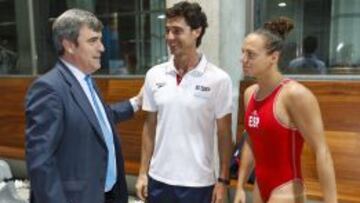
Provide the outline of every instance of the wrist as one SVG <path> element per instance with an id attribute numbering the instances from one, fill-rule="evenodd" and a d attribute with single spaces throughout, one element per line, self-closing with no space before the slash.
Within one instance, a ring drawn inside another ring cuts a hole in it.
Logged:
<path id="1" fill-rule="evenodd" d="M 135 100 L 137 105 L 140 110 L 142 106 L 142 102 L 141 99 L 139 99 L 136 95 Z"/>
<path id="2" fill-rule="evenodd" d="M 139 175 L 140 176 L 147 176 L 148 174 L 148 168 L 145 166 L 140 166 Z"/>
<path id="3" fill-rule="evenodd" d="M 136 111 L 141 110 L 142 104 L 142 102 L 137 98 L 139 97 L 135 96 L 131 98 L 130 101 L 131 104 L 134 110 L 134 112 L 138 112 Z"/>
<path id="4" fill-rule="evenodd" d="M 217 182 L 222 184 L 226 186 L 229 186 L 230 184 L 230 180 L 228 179 L 219 177 L 217 180 Z"/>

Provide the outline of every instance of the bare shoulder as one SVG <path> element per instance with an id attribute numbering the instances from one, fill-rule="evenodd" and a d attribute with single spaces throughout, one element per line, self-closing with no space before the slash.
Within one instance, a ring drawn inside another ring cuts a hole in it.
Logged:
<path id="1" fill-rule="evenodd" d="M 258 89 L 258 85 L 256 84 L 254 84 L 252 85 L 248 87 L 247 87 L 244 93 L 245 96 L 249 96 L 253 94 L 256 89 Z"/>
<path id="2" fill-rule="evenodd" d="M 292 106 L 297 105 L 304 105 L 304 104 L 316 102 L 316 98 L 314 95 L 308 88 L 296 81 L 292 81 L 290 82 L 284 86 L 283 91 L 283 95 L 286 102 L 288 104 Z"/>
<path id="3" fill-rule="evenodd" d="M 246 88 L 246 89 L 244 93 L 244 98 L 245 106 L 247 106 L 247 104 L 250 99 L 251 95 L 253 95 L 253 94 L 256 90 L 257 88 L 258 90 L 258 85 L 256 84 L 254 84 L 250 86 Z"/>

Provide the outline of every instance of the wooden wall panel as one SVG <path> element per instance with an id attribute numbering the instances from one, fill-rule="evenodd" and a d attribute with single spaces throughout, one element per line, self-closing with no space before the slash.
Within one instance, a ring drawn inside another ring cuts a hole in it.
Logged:
<path id="1" fill-rule="evenodd" d="M 308 81 L 302 83 L 310 89 L 318 98 L 323 117 L 326 133 L 326 138 L 333 156 L 337 175 L 338 189 L 341 202 L 360 202 L 360 127 L 359 123 L 360 117 L 360 82 L 352 81 L 347 82 L 335 81 Z M 0 88 L 2 92 L 0 95 L 0 157 L 4 157 L 20 159 L 24 159 L 24 97 L 27 89 L 33 78 L 0 78 Z M 118 127 L 125 157 L 127 173 L 133 174 L 137 174 L 140 160 L 141 138 L 142 127 L 145 117 L 145 113 L 141 112 L 136 115 L 134 119 L 121 123 Z M 106 101 L 110 103 L 127 99 L 137 94 L 143 82 L 143 79 L 134 79 L 98 78 L 97 83 L 101 90 Z M 321 198 L 321 196 L 315 168 L 315 161 L 313 152 L 306 146 L 302 157 L 305 180 L 309 197 L 317 199 Z M 243 128 L 243 105 L 240 101 L 239 105 L 238 136 Z M 248 81 L 241 81 L 240 96 L 244 91 L 244 89 L 252 83 Z"/>
<path id="2" fill-rule="evenodd" d="M 32 80 L 31 78 L 24 78 L 18 79 L 8 78 L 4 78 L 0 80 L 0 87 L 1 91 L 0 98 L 0 156 L 5 156 L 11 158 L 24 158 L 24 124 L 25 120 L 24 111 L 24 96 L 26 92 L 28 87 Z"/>
<path id="3" fill-rule="evenodd" d="M 25 139 L 24 134 L 25 130 L 24 121 L 25 123 L 24 108 L 25 93 L 33 80 L 33 78 L 0 78 L 0 89 L 2 90 L 2 94 L 0 94 L 0 157 L 4 157 L 22 159 L 25 157 L 24 148 Z M 122 142 L 125 159 L 136 163 L 140 161 L 141 134 L 143 122 L 145 117 L 144 113 L 140 112 L 131 120 L 123 122 L 117 126 L 120 133 L 120 138 Z M 103 97 L 110 103 L 113 103 L 117 101 L 122 101 L 136 95 L 142 86 L 143 79 L 110 79 L 100 78 L 96 80 L 98 85 L 102 92 Z M 135 171 L 130 172 L 135 173 Z"/>
<path id="4" fill-rule="evenodd" d="M 141 135 L 143 124 L 145 117 L 145 112 L 141 112 L 137 113 L 133 119 L 123 122 L 118 125 L 118 129 L 120 133 L 120 137 L 124 154 L 124 157 L 127 162 L 126 167 L 128 173 L 135 174 L 137 175 L 138 171 L 138 167 L 131 167 L 133 166 L 137 166 L 140 161 L 141 141 Z M 121 79 L 123 80 L 115 79 L 99 79 L 99 81 L 103 80 L 107 80 L 108 85 L 107 89 L 102 89 L 104 95 L 106 99 L 109 103 L 113 103 L 120 100 L 124 100 L 128 99 L 133 96 L 137 95 L 143 83 L 143 79 Z"/>

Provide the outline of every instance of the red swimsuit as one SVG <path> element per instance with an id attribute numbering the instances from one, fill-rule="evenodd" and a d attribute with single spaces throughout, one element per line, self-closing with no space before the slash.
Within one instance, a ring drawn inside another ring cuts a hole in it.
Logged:
<path id="1" fill-rule="evenodd" d="M 274 104 L 279 93 L 283 85 L 287 83 L 290 80 L 283 80 L 281 84 L 273 90 L 273 92 L 263 100 L 259 101 L 255 99 L 256 91 L 251 97 L 245 115 L 245 127 L 250 137 L 250 141 L 255 160 L 255 172 L 261 196 L 264 202 L 268 201 L 274 189 L 290 181 L 297 179 L 302 181 L 301 168 L 301 154 L 304 140 L 298 130 L 287 127 L 279 122 L 275 116 L 275 111 Z"/>

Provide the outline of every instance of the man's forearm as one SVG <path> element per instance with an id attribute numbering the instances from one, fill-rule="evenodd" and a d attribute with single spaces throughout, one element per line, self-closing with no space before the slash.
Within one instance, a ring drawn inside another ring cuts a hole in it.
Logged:
<path id="1" fill-rule="evenodd" d="M 221 178 L 227 180 L 229 179 L 229 168 L 230 164 L 231 154 L 233 147 L 232 142 L 231 121 L 231 114 L 228 114 L 223 117 L 216 120 L 217 127 L 218 145 L 218 150 L 220 162 L 219 178 Z"/>
<path id="2" fill-rule="evenodd" d="M 150 161 L 153 151 L 154 147 L 155 131 L 155 125 L 157 125 L 153 122 L 145 121 L 142 136 L 142 145 L 141 162 L 139 174 L 147 174 L 148 172 Z"/>
<path id="3" fill-rule="evenodd" d="M 230 164 L 231 154 L 233 148 L 231 135 L 231 131 L 229 129 L 229 131 L 223 134 L 221 139 L 219 139 L 218 146 L 220 161 L 220 166 L 219 177 L 225 179 L 229 179 L 229 168 Z"/>

